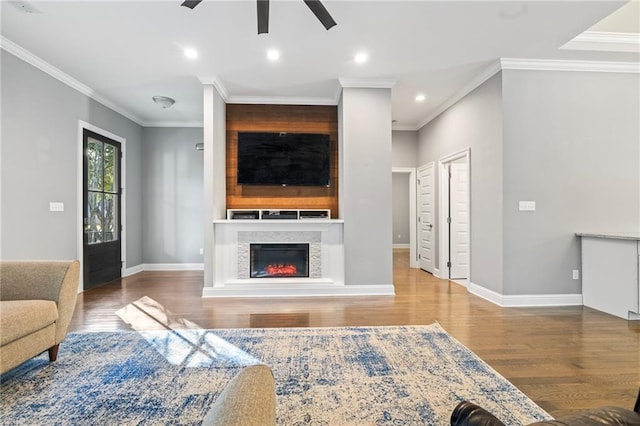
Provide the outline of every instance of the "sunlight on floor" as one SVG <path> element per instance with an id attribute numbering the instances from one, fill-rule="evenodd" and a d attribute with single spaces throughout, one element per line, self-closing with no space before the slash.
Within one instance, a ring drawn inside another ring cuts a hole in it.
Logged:
<path id="1" fill-rule="evenodd" d="M 212 330 L 207 330 L 184 318 L 177 318 L 159 303 L 146 296 L 117 311 L 116 314 L 147 340 L 162 355 L 172 364 L 187 367 L 203 367 L 242 366 L 262 364 L 262 362 L 217 336 Z"/>

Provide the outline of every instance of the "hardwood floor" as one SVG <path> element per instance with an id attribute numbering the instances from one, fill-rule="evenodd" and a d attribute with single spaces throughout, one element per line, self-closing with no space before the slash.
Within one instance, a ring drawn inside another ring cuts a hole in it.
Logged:
<path id="1" fill-rule="evenodd" d="M 185 319 L 205 328 L 290 327 L 422 325 L 438 322 L 453 336 L 473 351 L 543 408 L 556 417 L 603 405 L 615 405 L 632 408 L 640 385 L 640 324 L 623 320 L 585 307 L 527 308 L 502 308 L 469 293 L 460 284 L 438 279 L 423 271 L 408 268 L 408 253 L 402 250 L 394 252 L 394 283 L 397 296 L 375 297 L 347 297 L 248 299 L 202 299 L 203 272 L 143 272 L 79 294 L 70 331 L 103 331 L 131 329 L 115 312 L 146 295 L 163 306 L 171 320 L 179 324 Z"/>

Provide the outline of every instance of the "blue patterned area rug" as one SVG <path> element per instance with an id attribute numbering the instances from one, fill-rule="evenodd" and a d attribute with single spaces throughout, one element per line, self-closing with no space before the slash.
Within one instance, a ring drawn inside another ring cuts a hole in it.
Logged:
<path id="1" fill-rule="evenodd" d="M 1 376 L 0 413 L 3 424 L 116 425 L 141 424 L 200 424 L 210 406 L 224 386 L 243 366 L 264 363 L 272 367 L 276 379 L 277 397 L 277 423 L 284 425 L 447 425 L 453 407 L 464 398 L 487 408 L 507 424 L 514 425 L 549 419 L 549 415 L 437 324 L 427 326 L 346 328 L 247 329 L 213 330 L 192 329 L 167 331 L 70 333 L 61 346 L 57 362 L 49 364 L 44 354 Z"/>

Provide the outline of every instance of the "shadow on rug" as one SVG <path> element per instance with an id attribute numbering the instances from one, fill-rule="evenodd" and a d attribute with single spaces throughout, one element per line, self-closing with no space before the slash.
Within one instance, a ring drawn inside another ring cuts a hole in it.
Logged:
<path id="1" fill-rule="evenodd" d="M 44 354 L 1 376 L 0 407 L 3 423 L 20 424 L 200 424 L 209 407 L 227 382 L 244 366 L 263 363 L 272 367 L 276 381 L 278 425 L 347 425 L 448 425 L 451 410 L 464 398 L 486 408 L 507 424 L 514 425 L 549 419 L 549 415 L 437 324 L 427 326 L 344 328 L 191 330 L 127 332 L 71 333 L 61 346 L 57 362 L 49 364 Z"/>

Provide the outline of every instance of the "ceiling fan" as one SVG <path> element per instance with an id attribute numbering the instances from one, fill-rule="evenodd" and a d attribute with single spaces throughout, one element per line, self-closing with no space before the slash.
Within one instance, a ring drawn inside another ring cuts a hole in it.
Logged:
<path id="1" fill-rule="evenodd" d="M 304 2 L 323 25 L 328 30 L 337 24 L 331 16 L 320 0 L 303 0 Z M 269 0 L 256 0 L 257 6 L 257 18 L 258 34 L 268 33 L 269 23 Z M 186 0 L 180 5 L 192 9 L 196 7 L 202 0 Z"/>

